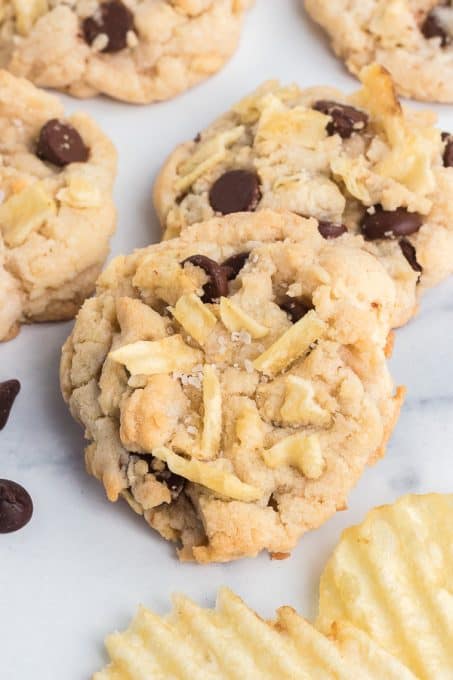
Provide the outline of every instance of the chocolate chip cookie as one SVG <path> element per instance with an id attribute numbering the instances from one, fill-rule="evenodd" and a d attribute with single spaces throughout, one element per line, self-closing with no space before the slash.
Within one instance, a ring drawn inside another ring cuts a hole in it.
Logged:
<path id="1" fill-rule="evenodd" d="M 62 105 L 56 98 L 36 88 L 26 80 L 17 78 L 5 71 L 0 72 L 0 340 L 9 339 L 17 333 L 21 323 L 67 319 L 73 317 L 87 295 L 92 292 L 96 278 L 108 253 L 109 241 L 115 226 L 115 211 L 112 199 L 112 186 L 116 171 L 116 150 L 90 117 L 81 114 L 65 117 Z"/>
<path id="2" fill-rule="evenodd" d="M 86 462 L 88 471 L 102 481 L 111 502 L 121 497 L 166 539 L 178 543 L 180 559 L 204 562 L 233 560 L 267 550 L 278 557 L 290 552 L 303 532 L 318 526 L 346 503 L 347 495 L 368 465 L 383 454 L 403 397 L 402 389 L 395 392 L 383 354 L 395 302 L 395 285 L 377 258 L 345 240 L 339 243 L 321 236 L 316 220 L 265 210 L 219 217 L 185 230 L 181 237 L 114 259 L 98 280 L 97 296 L 85 302 L 62 352 L 61 375 L 62 391 L 74 417 L 84 426 L 87 439 Z"/>
<path id="3" fill-rule="evenodd" d="M 453 272 L 453 210 L 450 198 L 453 192 L 453 137 L 436 129 L 434 115 L 426 111 L 404 111 L 395 95 L 391 77 L 381 66 L 373 65 L 362 71 L 363 88 L 349 97 L 331 88 L 311 88 L 303 91 L 295 85 L 285 87 L 276 82 L 268 82 L 234 106 L 192 141 L 179 146 L 166 161 L 154 187 L 154 202 L 167 238 L 177 235 L 189 225 L 216 215 L 265 209 L 289 209 L 303 216 L 317 218 L 322 236 L 341 241 L 355 234 L 357 245 L 378 255 L 397 285 L 397 304 L 393 323 L 396 327 L 407 321 L 416 310 L 418 294 Z"/>
<path id="4" fill-rule="evenodd" d="M 102 93 L 114 98 L 135 103 L 146 103 L 170 98 L 200 82 L 220 69 L 236 50 L 246 9 L 254 0 L 28 0 L 28 2 L 10 2 L 3 8 L 0 23 L 0 64 L 15 74 L 30 79 L 37 85 L 59 89 L 78 97 L 87 97 Z"/>
<path id="5" fill-rule="evenodd" d="M 352 73 L 358 74 L 362 67 L 376 61 L 385 67 L 393 76 L 397 90 L 401 95 L 421 100 L 453 103 L 453 86 L 451 76 L 453 65 L 453 8 L 450 0 L 369 0 L 365 2 L 358 0 L 305 0 L 305 7 L 313 19 L 324 28 L 331 40 L 333 49 L 344 61 Z"/>

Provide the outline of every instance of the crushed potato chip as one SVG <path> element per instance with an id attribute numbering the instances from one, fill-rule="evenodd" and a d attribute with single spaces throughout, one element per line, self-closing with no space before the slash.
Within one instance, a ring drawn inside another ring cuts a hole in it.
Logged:
<path id="1" fill-rule="evenodd" d="M 250 338 L 257 339 L 261 338 L 269 334 L 269 329 L 255 320 L 241 308 L 229 299 L 225 297 L 221 297 L 220 302 L 220 315 L 222 322 L 227 329 L 232 332 L 237 332 L 244 331 L 250 334 Z"/>
<path id="2" fill-rule="evenodd" d="M 16 247 L 22 245 L 31 233 L 37 230 L 52 216 L 56 214 L 57 210 L 56 204 L 40 181 L 23 189 L 18 193 L 13 195 L 0 205 L 0 227 L 5 243 L 10 247 Z"/>
<path id="3" fill-rule="evenodd" d="M 294 140 L 298 144 L 313 149 L 317 148 L 318 144 L 327 137 L 326 126 L 329 120 L 327 116 L 313 109 L 308 109 L 302 106 L 298 106 L 291 108 L 286 107 L 280 99 L 273 94 L 268 94 L 263 103 L 263 109 L 255 136 L 254 146 L 258 146 L 264 142 L 273 142 L 277 144 L 288 144 L 288 140 Z"/>
<path id="4" fill-rule="evenodd" d="M 309 350 L 311 344 L 319 339 L 326 333 L 327 325 L 319 318 L 313 309 L 291 327 L 274 343 L 263 353 L 254 360 L 253 364 L 255 369 L 267 375 L 273 375 L 277 374 L 284 369 Z"/>
<path id="5" fill-rule="evenodd" d="M 283 423 L 291 426 L 300 425 L 313 425 L 321 427 L 328 426 L 331 420 L 331 415 L 316 402 L 313 384 L 309 381 L 298 376 L 290 376 L 286 377 L 286 386 L 285 399 L 281 408 L 280 413 Z"/>
<path id="6" fill-rule="evenodd" d="M 298 433 L 288 436 L 280 441 L 271 448 L 262 452 L 263 458 L 267 466 L 271 468 L 276 468 L 284 465 L 288 465 L 293 467 L 300 471 L 303 475 L 310 479 L 317 479 L 323 474 L 325 467 L 325 461 L 322 452 L 318 436 L 315 434 L 308 435 L 303 433 Z"/>
<path id="7" fill-rule="evenodd" d="M 125 345 L 118 349 L 110 352 L 109 358 L 118 363 L 123 364 L 132 375 L 152 375 L 162 373 L 181 372 L 188 372 L 202 360 L 202 352 L 188 346 L 180 335 L 174 335 L 155 341 L 140 341 Z"/>
<path id="8" fill-rule="evenodd" d="M 215 315 L 210 310 L 200 299 L 194 292 L 180 297 L 175 306 L 171 311 L 175 318 L 181 325 L 199 344 L 203 346 L 217 322 Z"/>
<path id="9" fill-rule="evenodd" d="M 102 204 L 102 195 L 98 187 L 85 176 L 73 174 L 68 179 L 68 183 L 64 188 L 60 189 L 57 195 L 57 199 L 64 204 L 74 208 L 86 209 L 100 207 Z"/>
<path id="10" fill-rule="evenodd" d="M 407 495 L 394 504 L 373 509 L 362 524 L 345 531 L 321 578 L 318 625 L 323 632 L 331 634 L 333 622 L 345 620 L 360 628 L 384 649 L 402 662 L 421 680 L 452 678 L 453 659 L 453 495 L 430 494 L 425 496 Z"/>
<path id="11" fill-rule="evenodd" d="M 166 447 L 158 447 L 152 450 L 153 455 L 166 463 L 171 471 L 190 481 L 201 485 L 221 495 L 229 498 L 246 502 L 250 502 L 258 500 L 262 497 L 262 492 L 257 488 L 243 482 L 235 475 L 227 471 L 215 463 L 208 463 L 193 459 L 188 460 L 178 455 Z"/>
<path id="12" fill-rule="evenodd" d="M 92 680 L 149 680 L 153 678 L 183 680 L 364 680 L 416 680 L 415 676 L 361 632 L 348 625 L 341 626 L 340 633 L 335 639 L 326 638 L 295 611 L 287 606 L 278 610 L 275 622 L 263 620 L 230 590 L 224 588 L 219 591 L 216 609 L 203 609 L 183 595 L 175 596 L 173 611 L 165 617 L 161 617 L 141 606 L 127 631 L 109 635 L 105 642 L 111 662 L 104 670 L 95 674 Z"/>
<path id="13" fill-rule="evenodd" d="M 222 430 L 222 394 L 219 379 L 214 365 L 205 365 L 203 371 L 203 408 L 204 412 L 203 421 L 203 429 L 201 443 L 201 454 L 202 458 L 209 459 L 215 458 L 219 452 Z"/>
<path id="14" fill-rule="evenodd" d="M 36 21 L 49 10 L 48 1 L 46 0 L 13 0 L 13 5 L 16 21 L 16 28 L 18 33 L 23 36 L 28 35 Z"/>

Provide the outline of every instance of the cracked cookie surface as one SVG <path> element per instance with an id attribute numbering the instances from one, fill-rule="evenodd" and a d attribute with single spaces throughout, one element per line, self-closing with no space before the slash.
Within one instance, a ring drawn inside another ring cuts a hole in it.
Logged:
<path id="1" fill-rule="evenodd" d="M 84 299 L 93 291 L 95 282 L 109 249 L 109 240 L 115 228 L 115 210 L 112 199 L 112 187 L 116 171 L 116 152 L 112 144 L 90 117 L 80 113 L 65 118 L 62 105 L 57 98 L 39 90 L 26 80 L 17 78 L 5 71 L 0 72 L 0 340 L 9 339 L 17 333 L 21 323 L 67 319 L 74 316 Z"/>
<path id="2" fill-rule="evenodd" d="M 240 35 L 244 13 L 254 0 L 93 0 L 11 0 L 3 5 L 0 27 L 0 64 L 17 75 L 30 79 L 37 85 L 59 89 L 78 97 L 89 97 L 100 93 L 132 103 L 146 103 L 170 98 L 186 90 L 219 70 L 235 51 Z"/>
<path id="3" fill-rule="evenodd" d="M 98 280 L 97 296 L 86 302 L 62 351 L 61 389 L 73 415 L 84 427 L 89 444 L 86 450 L 87 471 L 102 481 L 111 502 L 122 497 L 164 537 L 178 544 L 180 558 L 199 562 L 224 561 L 255 555 L 264 549 L 275 555 L 290 552 L 303 532 L 318 526 L 346 503 L 347 495 L 368 464 L 383 454 L 403 397 L 402 390 L 395 391 L 383 356 L 395 299 L 394 284 L 376 257 L 345 242 L 336 245 L 320 236 L 317 223 L 292 214 L 262 211 L 219 217 L 187 229 L 181 237 L 115 259 Z"/>
<path id="4" fill-rule="evenodd" d="M 449 197 L 453 191 L 453 138 L 435 127 L 435 116 L 429 112 L 403 110 L 395 94 L 391 78 L 383 68 L 373 64 L 362 72 L 363 88 L 350 97 L 332 88 L 311 88 L 303 91 L 295 85 L 284 87 L 277 82 L 269 82 L 238 103 L 206 129 L 193 141 L 182 144 L 169 156 L 154 186 L 154 203 L 167 238 L 177 235 L 189 225 L 217 214 L 227 214 L 237 210 L 288 209 L 306 217 L 316 218 L 325 237 L 340 242 L 355 235 L 357 243 L 379 257 L 396 283 L 397 301 L 393 325 L 404 324 L 416 310 L 418 296 L 425 289 L 436 284 L 453 272 L 453 213 Z"/>
<path id="5" fill-rule="evenodd" d="M 362 67 L 375 61 L 387 68 L 394 78 L 397 89 L 401 95 L 421 100 L 451 103 L 453 99 L 453 85 L 451 79 L 453 64 L 453 7 L 449 0 L 355 0 L 305 0 L 305 7 L 313 19 L 324 28 L 330 38 L 334 52 L 343 59 L 351 72 L 357 75 Z"/>

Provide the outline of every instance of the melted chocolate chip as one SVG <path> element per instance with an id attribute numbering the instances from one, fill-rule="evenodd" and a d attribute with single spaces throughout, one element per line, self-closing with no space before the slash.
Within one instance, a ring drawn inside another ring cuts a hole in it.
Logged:
<path id="1" fill-rule="evenodd" d="M 410 265 L 413 270 L 421 274 L 423 270 L 422 266 L 418 263 L 416 255 L 416 250 L 412 243 L 408 239 L 403 238 L 399 243 L 402 252 L 404 256 Z"/>
<path id="2" fill-rule="evenodd" d="M 300 299 L 287 296 L 285 296 L 279 305 L 282 310 L 286 312 L 289 316 L 293 323 L 295 323 L 305 316 L 312 308 L 312 307 Z"/>
<path id="3" fill-rule="evenodd" d="M 384 210 L 378 204 L 372 214 L 366 212 L 361 222 L 361 230 L 366 239 L 373 240 L 406 236 L 417 232 L 423 224 L 423 218 L 417 213 L 408 212 L 405 208 L 399 208 L 393 211 Z"/>
<path id="4" fill-rule="evenodd" d="M 107 43 L 101 51 L 107 53 L 115 53 L 127 47 L 127 33 L 134 28 L 133 15 L 131 11 L 119 0 L 110 0 L 101 4 L 95 14 L 85 19 L 82 26 L 84 38 L 88 45 L 92 45 L 96 38 L 100 35 L 105 35 L 107 38 Z"/>
<path id="5" fill-rule="evenodd" d="M 443 156 L 443 163 L 444 167 L 453 167 L 453 137 L 448 132 L 443 132 L 441 136 L 442 140 L 445 144 Z"/>
<path id="6" fill-rule="evenodd" d="M 228 270 L 220 265 L 209 257 L 202 255 L 194 255 L 185 259 L 181 264 L 182 266 L 187 262 L 203 269 L 209 277 L 210 281 L 203 286 L 204 294 L 201 301 L 209 303 L 223 296 L 228 296 Z"/>
<path id="7" fill-rule="evenodd" d="M 425 38 L 429 39 L 434 38 L 440 38 L 442 47 L 446 47 L 450 43 L 451 39 L 447 32 L 440 22 L 435 13 L 432 11 L 427 15 L 425 20 L 421 26 L 421 31 Z"/>
<path id="8" fill-rule="evenodd" d="M 31 497 L 23 487 L 16 483 L 10 480 L 0 479 L 0 533 L 8 533 L 16 531 L 20 529 L 28 523 L 31 518 L 33 511 L 33 505 Z"/>
<path id="9" fill-rule="evenodd" d="M 0 431 L 6 426 L 12 406 L 20 390 L 20 381 L 13 379 L 0 383 Z"/>
<path id="10" fill-rule="evenodd" d="M 341 236 L 347 232 L 347 227 L 342 224 L 337 224 L 327 221 L 318 221 L 318 230 L 321 235 L 326 239 L 335 239 Z"/>
<path id="11" fill-rule="evenodd" d="M 89 155 L 89 149 L 84 143 L 79 133 L 73 126 L 55 119 L 51 119 L 41 129 L 38 140 L 36 150 L 36 154 L 40 159 L 54 164 L 59 167 L 63 167 L 71 163 L 78 162 L 87 162 Z"/>
<path id="12" fill-rule="evenodd" d="M 222 268 L 226 269 L 227 273 L 227 277 L 229 281 L 235 279 L 246 263 L 249 257 L 250 253 L 248 252 L 244 252 L 237 254 L 230 257 L 221 264 Z"/>
<path id="13" fill-rule="evenodd" d="M 153 473 L 157 481 L 161 482 L 167 486 L 172 496 L 172 500 L 176 500 L 179 496 L 183 490 L 186 482 L 185 478 L 173 473 L 167 468 L 161 471 L 154 471 Z"/>
<path id="14" fill-rule="evenodd" d="M 313 106 L 314 109 L 332 117 L 326 128 L 329 135 L 339 134 L 343 139 L 347 139 L 355 132 L 362 132 L 366 127 L 368 123 L 368 115 L 364 112 L 350 106 L 327 100 L 319 100 Z"/>
<path id="15" fill-rule="evenodd" d="M 224 215 L 237 212 L 254 211 L 261 199 L 260 182 L 256 172 L 245 170 L 233 170 L 225 173 L 218 178 L 212 186 L 209 195 L 209 202 L 214 211 Z"/>

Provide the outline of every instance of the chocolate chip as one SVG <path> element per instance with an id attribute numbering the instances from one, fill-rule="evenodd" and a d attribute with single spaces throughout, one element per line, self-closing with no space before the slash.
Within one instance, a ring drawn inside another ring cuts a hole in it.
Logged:
<path id="1" fill-rule="evenodd" d="M 204 285 L 203 289 L 204 293 L 202 301 L 207 303 L 212 302 L 220 297 L 228 295 L 228 271 L 209 257 L 202 255 L 194 255 L 185 259 L 181 264 L 183 266 L 188 262 L 198 267 L 202 268 L 209 277 L 209 282 Z"/>
<path id="2" fill-rule="evenodd" d="M 167 468 L 161 471 L 157 471 L 153 472 L 156 480 L 166 485 L 170 492 L 173 500 L 177 499 L 183 490 L 186 483 L 185 478 L 173 473 Z"/>
<path id="3" fill-rule="evenodd" d="M 416 250 L 412 243 L 408 240 L 404 238 L 399 243 L 402 252 L 404 256 L 412 268 L 415 272 L 422 273 L 423 269 L 421 265 L 418 263 L 416 255 Z"/>
<path id="4" fill-rule="evenodd" d="M 279 305 L 281 309 L 287 313 L 291 319 L 293 323 L 295 323 L 305 316 L 312 308 L 310 305 L 306 304 L 303 300 L 296 298 L 285 296 Z"/>
<path id="5" fill-rule="evenodd" d="M 321 235 L 326 239 L 335 239 L 341 236 L 347 232 L 347 227 L 342 224 L 338 224 L 327 221 L 318 221 L 318 230 Z"/>
<path id="6" fill-rule="evenodd" d="M 0 383 L 0 431 L 6 426 L 12 406 L 20 390 L 20 381 L 13 379 Z"/>
<path id="7" fill-rule="evenodd" d="M 250 253 L 248 252 L 244 252 L 237 254 L 230 257 L 221 264 L 222 268 L 226 269 L 227 273 L 227 277 L 229 281 L 235 279 L 246 263 L 249 257 Z"/>
<path id="8" fill-rule="evenodd" d="M 404 208 L 399 208 L 393 211 L 383 210 L 381 206 L 376 205 L 372 214 L 366 212 L 361 222 L 361 230 L 366 239 L 372 240 L 406 236 L 414 233 L 418 231 L 422 225 L 423 221 L 422 217 L 417 213 L 409 212 Z"/>
<path id="9" fill-rule="evenodd" d="M 52 163 L 57 166 L 62 167 L 74 162 L 87 162 L 89 155 L 89 149 L 84 143 L 78 131 L 72 126 L 57 119 L 51 119 L 41 129 L 37 144 L 36 155 L 42 160 Z"/>
<path id="10" fill-rule="evenodd" d="M 327 100 L 319 100 L 313 106 L 314 109 L 330 116 L 332 120 L 328 124 L 326 129 L 329 135 L 339 134 L 343 139 L 347 139 L 355 132 L 360 132 L 364 130 L 368 123 L 368 115 L 362 111 L 350 106 Z"/>
<path id="11" fill-rule="evenodd" d="M 445 47 L 449 44 L 451 39 L 447 32 L 441 24 L 439 20 L 434 12 L 430 12 L 421 26 L 421 31 L 425 38 L 429 39 L 437 37 L 441 39 L 441 46 Z"/>
<path id="12" fill-rule="evenodd" d="M 209 195 L 209 201 L 213 210 L 224 215 L 237 212 L 254 211 L 261 199 L 260 182 L 256 172 L 245 170 L 233 170 L 225 173 L 218 178 L 212 186 Z"/>
<path id="13" fill-rule="evenodd" d="M 443 163 L 444 167 L 453 167 L 453 137 L 447 132 L 442 132 L 441 136 L 442 140 L 445 144 L 443 156 Z"/>
<path id="14" fill-rule="evenodd" d="M 127 47 L 127 33 L 134 29 L 133 14 L 120 0 L 111 0 L 102 3 L 94 14 L 83 21 L 83 32 L 86 43 L 92 45 L 96 38 L 100 35 L 104 35 L 108 38 L 105 46 L 101 51 L 107 53 L 115 53 Z"/>
<path id="15" fill-rule="evenodd" d="M 16 483 L 10 480 L 0 479 L 0 533 L 8 533 L 16 531 L 20 529 L 28 523 L 31 518 L 33 511 L 33 505 L 31 497 L 23 487 Z"/>

